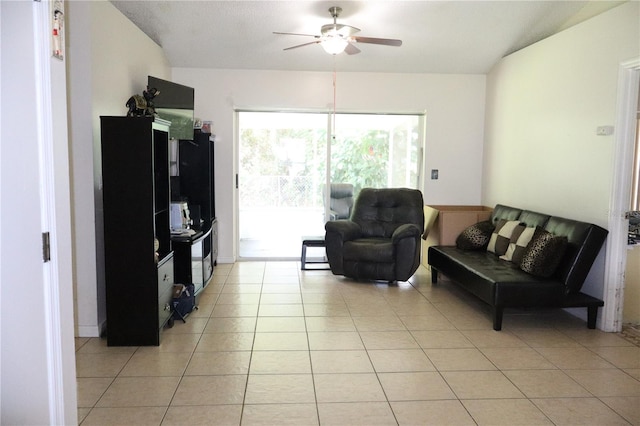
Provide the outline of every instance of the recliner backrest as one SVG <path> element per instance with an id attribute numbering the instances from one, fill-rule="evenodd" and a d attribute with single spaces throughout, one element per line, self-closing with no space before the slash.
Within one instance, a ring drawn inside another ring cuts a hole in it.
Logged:
<path id="1" fill-rule="evenodd" d="M 424 214 L 423 210 L 424 204 L 422 194 L 419 190 L 404 188 L 386 188 L 382 189 L 362 188 L 356 200 L 352 214 L 351 220 L 360 225 L 363 237 L 378 237 L 389 238 L 400 225 L 409 223 L 414 224 L 422 231 L 424 227 Z"/>
<path id="2" fill-rule="evenodd" d="M 349 219 L 354 202 L 353 198 L 354 188 L 352 184 L 346 183 L 332 183 L 330 186 L 330 202 L 331 220 L 344 219 Z"/>

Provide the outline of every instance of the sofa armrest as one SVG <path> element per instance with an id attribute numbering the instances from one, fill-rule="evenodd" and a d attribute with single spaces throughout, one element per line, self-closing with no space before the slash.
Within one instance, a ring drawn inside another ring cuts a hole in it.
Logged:
<path id="1" fill-rule="evenodd" d="M 396 279 L 402 281 L 407 281 L 419 266 L 420 262 L 420 249 L 422 229 L 414 224 L 403 224 L 397 228 L 391 236 L 392 242 L 395 248 L 396 256 L 396 262 L 395 267 Z"/>
<path id="2" fill-rule="evenodd" d="M 362 235 L 360 226 L 350 220 L 336 220 L 325 223 L 325 245 L 327 258 L 333 274 L 340 275 L 344 274 L 343 251 L 344 242 L 358 238 Z"/>
<path id="3" fill-rule="evenodd" d="M 325 229 L 327 234 L 332 233 L 337 234 L 342 241 L 347 241 L 355 239 L 361 237 L 361 229 L 359 225 L 349 220 L 333 220 L 335 221 L 330 221 L 325 224 Z"/>
<path id="4" fill-rule="evenodd" d="M 393 244 L 397 244 L 401 240 L 405 238 L 420 238 L 422 232 L 419 227 L 413 224 L 403 224 L 398 227 L 393 233 L 391 237 Z"/>

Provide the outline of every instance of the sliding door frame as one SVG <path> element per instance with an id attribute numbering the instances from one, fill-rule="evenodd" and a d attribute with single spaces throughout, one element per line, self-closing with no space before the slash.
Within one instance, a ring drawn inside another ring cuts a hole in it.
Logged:
<path id="1" fill-rule="evenodd" d="M 325 171 L 325 187 L 329 187 L 331 180 L 331 162 L 332 148 L 335 141 L 335 124 L 336 116 L 347 115 L 369 115 L 392 116 L 418 116 L 419 138 L 419 144 L 416 171 L 417 175 L 415 185 L 416 189 L 423 191 L 424 187 L 426 144 L 426 111 L 414 112 L 406 112 L 338 111 L 295 109 L 235 108 L 234 113 L 234 169 L 235 181 L 233 227 L 233 252 L 235 261 L 250 261 L 259 259 L 240 256 L 240 202 L 239 183 L 241 178 L 240 173 L 240 113 L 280 113 L 319 114 L 327 116 L 326 125 L 326 132 L 327 136 L 325 153 L 327 164 Z M 330 209 L 329 205 L 330 197 L 329 191 L 325 191 L 324 198 L 325 217 L 328 217 Z M 269 260 L 279 260 L 276 258 L 269 258 Z"/>

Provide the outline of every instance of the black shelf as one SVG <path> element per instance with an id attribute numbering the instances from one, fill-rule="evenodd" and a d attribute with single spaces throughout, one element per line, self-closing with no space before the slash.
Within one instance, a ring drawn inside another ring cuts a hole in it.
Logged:
<path id="1" fill-rule="evenodd" d="M 102 116 L 101 120 L 103 205 L 104 219 L 104 248 L 107 315 L 107 345 L 112 346 L 128 346 L 159 345 L 162 329 L 171 315 L 170 307 L 171 293 L 174 281 L 173 260 L 169 221 L 169 147 L 168 126 L 158 123 L 151 117 L 116 117 Z M 157 238 L 159 247 L 156 252 L 153 244 Z"/>
<path id="2" fill-rule="evenodd" d="M 218 243 L 218 232 L 215 208 L 214 143 L 211 134 L 195 130 L 193 140 L 180 140 L 178 152 L 178 177 L 173 177 L 174 181 L 173 191 L 171 195 L 173 200 L 178 201 L 187 200 L 192 219 L 196 219 L 193 228 L 209 235 L 203 242 L 203 252 L 210 255 L 204 255 L 204 262 L 211 264 L 211 270 L 217 265 Z M 180 255 L 176 262 L 186 262 L 182 265 L 176 265 L 176 272 L 191 269 L 189 260 Z M 180 273 L 180 279 L 186 280 L 186 276 Z M 207 285 L 208 280 L 204 280 L 203 287 Z M 203 224 L 198 223 L 200 218 Z"/>
<path id="3" fill-rule="evenodd" d="M 214 143 L 211 139 L 211 134 L 196 130 L 194 134 L 194 140 L 179 140 L 179 194 L 171 194 L 188 200 L 190 209 L 194 206 L 199 206 L 201 218 L 204 222 L 202 229 L 207 230 L 211 228 L 211 223 L 216 216 L 215 211 L 215 189 L 214 166 Z"/>
<path id="4" fill-rule="evenodd" d="M 175 279 L 176 283 L 185 284 L 193 284 L 196 298 L 206 286 L 213 273 L 213 268 L 211 246 L 212 228 L 207 231 L 201 231 L 191 236 L 186 237 L 182 236 L 176 236 L 172 237 L 172 243 L 174 250 L 174 265 Z"/>

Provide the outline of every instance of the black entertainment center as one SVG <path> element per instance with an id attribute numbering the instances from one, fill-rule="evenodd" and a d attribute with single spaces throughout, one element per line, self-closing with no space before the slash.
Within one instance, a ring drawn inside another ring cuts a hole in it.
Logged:
<path id="1" fill-rule="evenodd" d="M 212 135 L 193 128 L 194 89 L 149 76 L 149 88 L 155 87 L 161 92 L 154 100 L 156 116 L 124 117 L 101 116 L 105 275 L 107 314 L 107 345 L 112 346 L 132 346 L 159 345 L 162 331 L 172 317 L 171 305 L 174 284 L 194 284 L 197 298 L 211 279 L 217 260 L 217 222 L 215 214 L 214 145 Z M 171 224 L 171 205 L 174 200 L 187 203 L 195 220 L 189 233 L 176 233 Z"/>
<path id="2" fill-rule="evenodd" d="M 175 266 L 176 282 L 181 283 L 193 283 L 195 287 L 196 298 L 209 281 L 217 263 L 218 243 L 218 227 L 215 213 L 214 156 L 214 143 L 210 134 L 195 130 L 193 140 L 179 140 L 177 153 L 178 157 L 178 165 L 177 176 L 172 176 L 172 201 L 187 201 L 196 234 L 188 236 L 172 236 L 172 242 L 175 254 Z"/>

